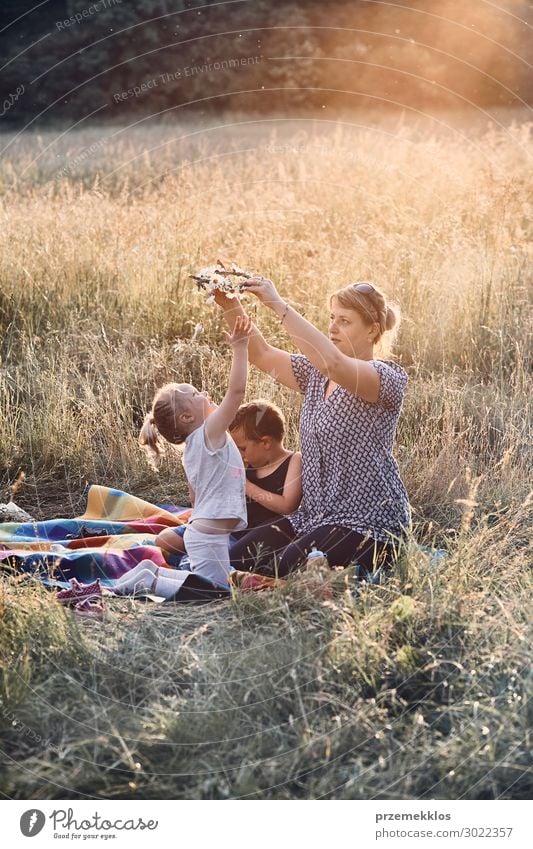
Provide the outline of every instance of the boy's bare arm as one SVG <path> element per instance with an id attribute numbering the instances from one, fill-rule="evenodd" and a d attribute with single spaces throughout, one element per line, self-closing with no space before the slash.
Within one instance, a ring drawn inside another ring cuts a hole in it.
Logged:
<path id="1" fill-rule="evenodd" d="M 246 486 L 246 495 L 250 498 L 266 507 L 270 510 L 281 515 L 288 515 L 297 509 L 301 501 L 302 495 L 301 468 L 301 454 L 297 451 L 291 459 L 287 472 L 285 483 L 282 494 L 277 494 L 269 492 L 263 489 L 257 484 L 247 481 Z"/>

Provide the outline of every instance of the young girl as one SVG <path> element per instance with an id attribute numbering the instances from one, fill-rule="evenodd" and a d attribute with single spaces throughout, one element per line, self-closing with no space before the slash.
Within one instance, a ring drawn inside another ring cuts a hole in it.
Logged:
<path id="1" fill-rule="evenodd" d="M 251 320 L 242 316 L 230 336 L 226 335 L 233 349 L 233 360 L 227 391 L 220 405 L 214 404 L 208 395 L 189 384 L 168 384 L 158 391 L 140 434 L 139 442 L 155 462 L 165 450 L 165 442 L 176 445 L 184 443 L 183 464 L 188 483 L 193 509 L 184 537 L 192 572 L 207 578 L 217 585 L 227 587 L 231 569 L 228 550 L 230 532 L 246 528 L 245 474 L 243 462 L 234 441 L 226 432 L 234 417 L 245 394 L 247 375 L 247 347 L 252 328 Z M 120 593 L 150 592 L 169 599 L 174 596 L 189 572 L 156 566 L 151 560 L 145 560 L 118 580 L 114 589 Z"/>
<path id="2" fill-rule="evenodd" d="M 252 529 L 271 522 L 296 510 L 300 503 L 302 494 L 301 473 L 301 452 L 292 452 L 284 447 L 285 421 L 282 411 L 275 405 L 263 399 L 257 399 L 241 406 L 228 429 L 240 452 L 246 468 L 247 529 L 233 532 L 231 537 L 240 539 Z M 165 553 L 171 563 L 172 556 L 185 553 L 183 538 L 187 526 L 164 529 L 156 538 L 156 543 Z"/>

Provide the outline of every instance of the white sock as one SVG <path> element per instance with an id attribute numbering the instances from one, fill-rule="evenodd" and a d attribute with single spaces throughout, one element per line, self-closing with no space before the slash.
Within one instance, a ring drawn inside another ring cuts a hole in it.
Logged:
<path id="1" fill-rule="evenodd" d="M 132 569 L 119 578 L 116 582 L 114 590 L 119 593 L 127 593 L 148 589 L 153 582 L 156 574 L 157 566 L 150 560 L 143 560 Z"/>
<path id="2" fill-rule="evenodd" d="M 190 575 L 189 571 L 182 571 L 164 567 L 157 567 L 152 560 L 143 560 L 135 567 L 118 579 L 114 588 L 118 594 L 133 594 L 141 592 L 151 592 L 166 599 L 172 598 L 183 584 L 183 580 Z"/>

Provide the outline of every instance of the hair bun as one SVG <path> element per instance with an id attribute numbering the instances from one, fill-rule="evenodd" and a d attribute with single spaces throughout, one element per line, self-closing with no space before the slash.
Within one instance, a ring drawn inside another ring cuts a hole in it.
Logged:
<path id="1" fill-rule="evenodd" d="M 399 319 L 399 309 L 388 304 L 386 310 L 385 325 L 385 329 L 388 331 L 393 329 L 397 323 Z"/>

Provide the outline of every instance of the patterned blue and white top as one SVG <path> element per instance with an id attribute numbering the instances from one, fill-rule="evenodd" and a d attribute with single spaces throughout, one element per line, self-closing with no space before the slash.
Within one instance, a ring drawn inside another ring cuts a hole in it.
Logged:
<path id="1" fill-rule="evenodd" d="M 406 372 L 392 361 L 371 360 L 380 376 L 379 400 L 373 405 L 338 385 L 325 400 L 325 393 L 328 381 L 303 354 L 292 354 L 291 361 L 293 372 L 304 397 L 300 421 L 303 498 L 300 508 L 288 517 L 296 533 L 304 534 L 322 525 L 335 524 L 385 542 L 401 537 L 410 524 L 410 509 L 407 493 L 400 476 L 397 463 L 392 454 L 394 436 L 408 378 Z"/>

